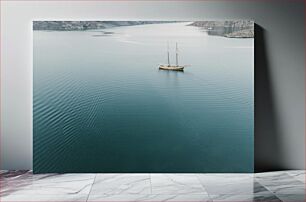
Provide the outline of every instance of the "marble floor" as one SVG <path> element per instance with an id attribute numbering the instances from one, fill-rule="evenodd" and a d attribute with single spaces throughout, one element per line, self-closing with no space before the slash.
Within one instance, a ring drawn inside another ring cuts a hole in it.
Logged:
<path id="1" fill-rule="evenodd" d="M 282 171 L 251 174 L 94 174 L 39 174 L 33 175 L 31 171 L 0 171 L 0 201 L 22 202 L 37 201 L 68 202 L 77 201 L 107 202 L 148 201 L 154 202 L 165 201 L 186 202 L 229 201 L 233 202 L 240 201 L 246 202 L 251 201 L 300 202 L 305 201 L 305 170 L 293 170 L 289 171 Z"/>

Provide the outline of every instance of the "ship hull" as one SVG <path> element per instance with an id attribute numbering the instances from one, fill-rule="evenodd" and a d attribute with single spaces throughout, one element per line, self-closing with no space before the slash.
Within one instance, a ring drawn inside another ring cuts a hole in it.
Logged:
<path id="1" fill-rule="evenodd" d="M 161 70 L 176 71 L 184 71 L 184 66 L 173 66 L 169 65 L 171 66 L 165 65 L 160 65 L 159 68 Z"/>

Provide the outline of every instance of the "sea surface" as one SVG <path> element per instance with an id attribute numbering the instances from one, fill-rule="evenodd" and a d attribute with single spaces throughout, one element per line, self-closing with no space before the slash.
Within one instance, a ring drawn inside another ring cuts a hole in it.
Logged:
<path id="1" fill-rule="evenodd" d="M 34 172 L 152 172 L 253 172 L 254 122 L 254 40 L 229 38 L 218 36 L 210 36 L 204 31 L 185 22 L 116 27 L 102 30 L 78 31 L 33 31 L 34 51 L 34 96 L 33 106 Z M 167 42 L 169 43 L 171 64 L 175 63 L 175 42 L 179 45 L 179 64 L 188 65 L 183 72 L 178 72 L 159 70 L 157 65 L 167 63 Z"/>

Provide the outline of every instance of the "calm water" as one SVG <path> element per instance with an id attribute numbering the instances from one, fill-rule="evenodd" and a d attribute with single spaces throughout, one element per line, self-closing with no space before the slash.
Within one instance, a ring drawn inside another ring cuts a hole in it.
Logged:
<path id="1" fill-rule="evenodd" d="M 184 23 L 162 24 L 119 27 L 110 29 L 90 31 L 72 31 L 60 32 L 34 31 L 34 172 L 253 172 L 253 133 L 254 99 L 253 80 L 254 72 L 253 39 L 233 39 L 215 36 L 209 36 L 195 27 L 188 26 Z M 179 63 L 189 65 L 184 72 L 158 71 L 158 64 L 166 62 L 166 46 L 168 40 L 171 48 L 171 59 L 174 63 L 175 41 L 179 44 L 180 54 Z"/>

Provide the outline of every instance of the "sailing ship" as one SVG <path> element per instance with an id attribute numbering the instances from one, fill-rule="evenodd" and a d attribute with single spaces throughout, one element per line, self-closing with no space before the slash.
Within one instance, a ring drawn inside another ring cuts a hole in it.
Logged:
<path id="1" fill-rule="evenodd" d="M 175 65 L 171 65 L 170 62 L 169 48 L 169 44 L 167 44 L 167 56 L 168 64 L 163 64 L 159 65 L 159 69 L 162 70 L 177 71 L 184 71 L 184 66 L 178 64 L 178 45 L 176 42 L 176 63 Z"/>

